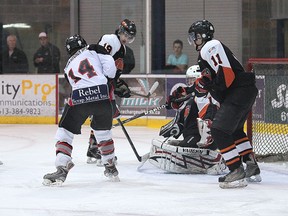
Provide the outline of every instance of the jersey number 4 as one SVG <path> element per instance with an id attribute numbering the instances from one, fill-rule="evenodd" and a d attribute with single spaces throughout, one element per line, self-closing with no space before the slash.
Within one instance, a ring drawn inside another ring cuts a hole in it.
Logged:
<path id="1" fill-rule="evenodd" d="M 83 75 L 86 74 L 88 77 L 89 78 L 96 76 L 97 76 L 97 74 L 94 69 L 94 68 L 90 63 L 88 60 L 89 59 L 84 59 L 86 60 L 82 60 L 79 64 L 78 72 Z M 76 83 L 80 80 L 81 80 L 81 78 L 74 75 L 72 68 L 70 69 L 68 74 L 71 79 Z"/>

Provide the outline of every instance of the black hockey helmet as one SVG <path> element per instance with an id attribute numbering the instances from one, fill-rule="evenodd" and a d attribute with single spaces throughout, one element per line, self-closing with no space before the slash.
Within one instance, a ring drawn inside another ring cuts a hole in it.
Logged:
<path id="1" fill-rule="evenodd" d="M 118 33 L 119 34 L 123 33 L 127 36 L 129 44 L 130 42 L 131 44 L 134 40 L 136 36 L 136 26 L 134 22 L 135 21 L 130 21 L 129 19 L 125 19 L 123 20 L 122 20 L 119 26 Z"/>
<path id="2" fill-rule="evenodd" d="M 212 39 L 214 34 L 214 27 L 209 21 L 205 20 L 201 20 L 193 23 L 190 27 L 188 31 L 188 41 L 190 45 L 197 39 L 197 34 L 201 34 L 200 35 L 203 41 L 204 42 L 208 41 Z"/>
<path id="3" fill-rule="evenodd" d="M 72 55 L 80 49 L 86 47 L 87 45 L 86 41 L 79 35 L 77 33 L 76 35 L 70 36 L 70 37 L 66 39 L 65 47 L 68 54 L 71 55 Z"/>

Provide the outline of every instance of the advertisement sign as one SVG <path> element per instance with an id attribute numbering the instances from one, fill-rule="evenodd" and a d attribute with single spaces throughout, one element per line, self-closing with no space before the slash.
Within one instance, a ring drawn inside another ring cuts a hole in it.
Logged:
<path id="1" fill-rule="evenodd" d="M 264 121 L 264 107 L 265 89 L 265 76 L 256 76 L 256 85 L 258 89 L 258 94 L 256 98 L 255 102 L 252 108 L 252 112 L 253 120 L 260 121 Z"/>
<path id="2" fill-rule="evenodd" d="M 59 75 L 59 82 L 58 80 L 59 85 L 58 89 L 59 101 L 59 114 L 62 114 L 64 107 L 71 95 L 72 89 L 71 91 L 71 87 L 69 83 L 65 78 L 64 76 Z"/>
<path id="3" fill-rule="evenodd" d="M 122 78 L 128 85 L 131 91 L 131 97 L 127 98 L 116 98 L 118 104 L 122 115 L 126 115 L 131 116 L 147 111 L 147 109 L 151 109 L 160 106 L 165 103 L 165 79 L 161 78 L 150 78 L 144 77 L 136 78 L 131 77 L 127 78 Z M 152 114 L 149 114 L 149 116 L 166 116 L 166 109 L 162 109 Z M 152 87 L 157 84 L 154 83 L 158 83 L 157 87 L 148 98 L 149 91 Z"/>
<path id="4" fill-rule="evenodd" d="M 0 75 L 0 91 L 1 95 L 0 100 L 0 116 L 55 116 L 56 112 L 56 82 L 55 75 L 16 75 Z"/>
<path id="5" fill-rule="evenodd" d="M 268 123 L 272 123 L 287 124 L 288 122 L 288 77 L 286 76 L 267 76 L 266 74 L 265 79 L 265 95 L 266 93 L 265 100 L 265 122 Z"/>

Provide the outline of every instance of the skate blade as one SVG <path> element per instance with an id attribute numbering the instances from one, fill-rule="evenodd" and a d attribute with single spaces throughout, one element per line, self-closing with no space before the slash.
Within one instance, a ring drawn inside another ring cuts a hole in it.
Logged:
<path id="1" fill-rule="evenodd" d="M 97 164 L 95 165 L 101 167 L 105 165 L 102 164 L 101 158 L 100 160 L 98 159 L 93 158 L 89 157 L 88 159 L 87 157 L 87 162 L 86 160 L 87 164 Z"/>
<path id="2" fill-rule="evenodd" d="M 54 186 L 58 187 L 62 186 L 63 182 L 64 181 L 58 180 L 57 180 L 54 182 L 52 182 L 52 181 L 48 179 L 43 179 L 45 180 L 41 183 L 45 186 Z"/>
<path id="3" fill-rule="evenodd" d="M 120 182 L 120 178 L 117 176 L 107 176 L 108 180 L 108 181 L 113 182 Z"/>
<path id="4" fill-rule="evenodd" d="M 256 175 L 246 178 L 247 182 L 255 183 L 263 181 L 262 180 L 262 179 L 260 175 L 258 175 L 260 174 Z"/>
<path id="5" fill-rule="evenodd" d="M 217 164 L 207 169 L 206 173 L 209 175 L 221 175 L 225 173 L 224 170 L 225 169 L 223 169 Z"/>
<path id="6" fill-rule="evenodd" d="M 233 182 L 219 182 L 219 187 L 223 189 L 241 188 L 243 188 L 247 186 L 248 185 L 248 181 L 247 183 L 246 179 L 240 179 L 242 180 L 237 180 Z"/>

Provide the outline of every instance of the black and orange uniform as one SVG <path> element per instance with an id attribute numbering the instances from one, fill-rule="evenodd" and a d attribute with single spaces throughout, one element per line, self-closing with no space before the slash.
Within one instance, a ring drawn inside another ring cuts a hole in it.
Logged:
<path id="1" fill-rule="evenodd" d="M 215 116 L 212 124 L 211 131 L 212 136 L 217 144 L 230 170 L 233 170 L 239 167 L 242 162 L 241 159 L 246 162 L 250 153 L 252 152 L 252 147 L 243 129 L 246 120 L 258 93 L 258 90 L 255 85 L 255 75 L 252 73 L 247 73 L 241 64 L 233 54 L 230 49 L 218 40 L 213 39 L 206 42 L 201 49 L 199 53 L 198 63 L 201 69 L 209 68 L 211 74 L 212 80 L 206 83 L 205 88 L 210 92 L 213 97 L 219 101 L 220 107 Z"/>

